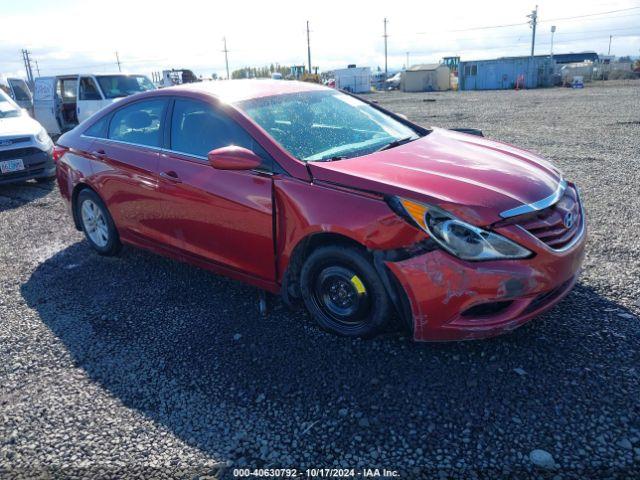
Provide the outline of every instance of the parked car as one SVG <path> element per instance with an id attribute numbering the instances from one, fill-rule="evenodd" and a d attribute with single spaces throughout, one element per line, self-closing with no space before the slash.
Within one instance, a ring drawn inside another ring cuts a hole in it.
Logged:
<path id="1" fill-rule="evenodd" d="M 558 302 L 573 287 L 584 255 L 585 219 L 577 189 L 550 162 L 524 150 L 477 136 L 438 128 L 426 129 L 372 103 L 316 84 L 262 80 L 240 80 L 195 84 L 140 94 L 109 106 L 85 124 L 61 136 L 55 151 L 58 183 L 77 228 L 83 230 L 90 245 L 101 255 L 115 255 L 124 242 L 197 265 L 273 292 L 280 292 L 289 304 L 301 299 L 322 328 L 346 336 L 370 336 L 384 328 L 394 314 L 405 320 L 416 340 L 447 340 L 479 338 L 510 331 Z"/>
<path id="2" fill-rule="evenodd" d="M 398 72 L 385 81 L 385 86 L 387 90 L 396 90 L 400 88 L 400 86 L 402 78 L 402 72 Z"/>
<path id="3" fill-rule="evenodd" d="M 28 85 L 22 78 L 7 78 L 0 76 L 0 89 L 2 89 L 14 100 L 17 105 L 26 110 L 33 116 L 33 97 Z"/>
<path id="4" fill-rule="evenodd" d="M 156 88 L 145 75 L 111 74 L 102 74 L 98 75 L 88 74 L 85 75 L 65 75 L 46 77 L 39 77 L 35 79 L 34 108 L 34 116 L 45 128 L 52 135 L 57 135 L 71 129 L 104 107 L 113 103 L 124 97 Z"/>
<path id="5" fill-rule="evenodd" d="M 55 166 L 52 159 L 53 143 L 47 133 L 39 123 L 34 120 L 0 88 L 0 184 L 36 179 L 38 181 L 45 181 L 55 176 Z"/>

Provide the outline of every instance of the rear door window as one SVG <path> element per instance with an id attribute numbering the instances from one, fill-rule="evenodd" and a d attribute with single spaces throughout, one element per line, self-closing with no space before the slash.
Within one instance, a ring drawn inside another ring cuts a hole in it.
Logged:
<path id="1" fill-rule="evenodd" d="M 263 168 L 271 168 L 270 156 L 262 148 L 244 129 L 222 112 L 203 102 L 189 99 L 175 99 L 171 123 L 170 149 L 175 152 L 206 158 L 210 151 L 219 148 L 229 146 L 240 146 L 252 151 L 263 159 Z"/>
<path id="2" fill-rule="evenodd" d="M 58 80 L 57 93 L 59 97 L 64 103 L 71 102 L 75 102 L 77 95 L 76 93 L 77 89 L 77 79 L 65 79 L 67 78 Z"/>
<path id="3" fill-rule="evenodd" d="M 110 139 L 143 146 L 157 147 L 161 147 L 161 128 L 167 101 L 163 99 L 156 99 L 136 102 L 118 110 L 113 114 L 108 131 L 108 138 Z"/>

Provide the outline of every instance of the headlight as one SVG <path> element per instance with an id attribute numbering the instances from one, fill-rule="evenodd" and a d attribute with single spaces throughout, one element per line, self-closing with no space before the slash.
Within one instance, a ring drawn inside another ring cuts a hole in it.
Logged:
<path id="1" fill-rule="evenodd" d="M 469 260 L 512 259 L 529 257 L 533 252 L 498 234 L 480 228 L 460 220 L 451 214 L 439 208 L 402 198 L 396 198 L 394 203 L 401 205 L 403 211 L 408 216 L 422 229 L 428 234 L 443 248 L 452 254 L 462 259 Z"/>
<path id="2" fill-rule="evenodd" d="M 37 142 L 42 144 L 47 145 L 52 142 L 48 134 L 44 128 L 42 128 L 36 136 L 36 138 Z"/>

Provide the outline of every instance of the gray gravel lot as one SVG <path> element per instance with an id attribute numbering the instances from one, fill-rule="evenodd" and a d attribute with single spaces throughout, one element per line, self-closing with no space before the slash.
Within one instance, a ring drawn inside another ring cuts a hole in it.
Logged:
<path id="1" fill-rule="evenodd" d="M 232 466 L 327 467 L 383 467 L 399 470 L 403 478 L 640 478 L 640 80 L 571 89 L 418 94 L 382 93 L 368 97 L 425 125 L 477 127 L 487 136 L 534 150 L 555 161 L 582 189 L 589 221 L 588 255 L 579 285 L 563 302 L 547 314 L 506 336 L 472 343 L 415 344 L 398 332 L 367 341 L 337 338 L 319 331 L 303 312 L 290 312 L 275 298 L 268 318 L 257 316 L 256 291 L 239 283 L 129 247 L 117 258 L 102 258 L 91 252 L 80 233 L 76 232 L 54 185 L 0 185 L 0 477 L 47 475 L 54 477 L 155 477 L 232 476 Z M 552 469 L 536 468 L 529 455 L 536 448 L 552 454 Z"/>

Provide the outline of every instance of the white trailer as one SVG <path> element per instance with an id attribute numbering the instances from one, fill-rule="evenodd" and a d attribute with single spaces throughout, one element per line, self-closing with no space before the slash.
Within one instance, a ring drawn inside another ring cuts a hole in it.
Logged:
<path id="1" fill-rule="evenodd" d="M 371 91 L 371 71 L 369 67 L 352 67 L 348 68 L 334 70 L 335 88 L 353 93 L 367 93 Z"/>

